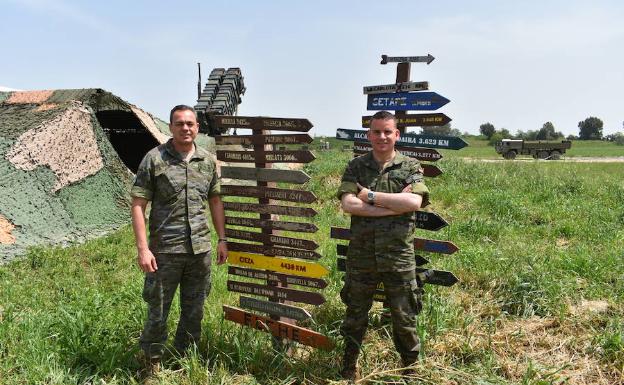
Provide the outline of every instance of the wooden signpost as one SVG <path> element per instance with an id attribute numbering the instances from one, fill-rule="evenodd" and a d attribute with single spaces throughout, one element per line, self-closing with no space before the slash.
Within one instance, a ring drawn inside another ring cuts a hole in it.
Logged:
<path id="1" fill-rule="evenodd" d="M 429 64 L 436 58 L 429 54 L 426 56 L 408 56 L 390 57 L 386 55 L 381 55 L 382 59 L 380 64 L 384 65 L 391 62 L 402 63 L 407 63 L 418 62 L 423 62 Z"/>
<path id="2" fill-rule="evenodd" d="M 228 306 L 223 307 L 226 319 L 270 333 L 274 336 L 273 344 L 277 350 L 286 346 L 281 342 L 285 338 L 308 345 L 329 350 L 334 346 L 330 339 L 316 332 L 291 324 L 299 320 L 309 319 L 312 315 L 306 310 L 283 302 L 292 301 L 318 306 L 326 301 L 321 293 L 290 288 L 291 285 L 317 290 L 325 288 L 328 283 L 320 278 L 328 274 L 328 270 L 318 263 L 302 261 L 301 259 L 318 260 L 321 256 L 315 250 L 319 244 L 309 239 L 281 235 L 277 231 L 284 230 L 293 232 L 312 233 L 319 229 L 312 223 L 279 220 L 280 215 L 311 218 L 317 214 L 315 210 L 309 207 L 275 204 L 276 201 L 294 202 L 298 204 L 314 203 L 317 197 L 310 192 L 276 187 L 275 182 L 303 184 L 311 178 L 300 170 L 280 170 L 271 168 L 272 163 L 310 163 L 316 158 L 306 147 L 299 149 L 286 149 L 285 145 L 309 144 L 313 140 L 308 134 L 273 134 L 267 130 L 308 132 L 313 125 L 306 119 L 229 116 L 214 116 L 215 125 L 222 128 L 247 128 L 252 130 L 252 135 L 224 136 L 215 138 L 217 145 L 252 145 L 254 150 L 246 151 L 230 148 L 217 150 L 217 159 L 231 163 L 253 163 L 254 167 L 221 166 L 221 177 L 226 178 L 255 181 L 257 186 L 239 186 L 234 183 L 222 185 L 222 195 L 255 198 L 257 203 L 225 201 L 223 206 L 229 213 L 225 220 L 227 225 L 259 228 L 260 232 L 243 230 L 227 227 L 225 236 L 261 244 L 228 242 L 230 266 L 227 272 L 231 275 L 264 281 L 259 283 L 228 280 L 228 290 L 249 295 L 266 297 L 268 301 L 246 296 L 240 297 L 240 305 L 244 308 L 270 314 L 269 318 Z M 233 217 L 232 212 L 240 212 L 254 216 Z M 280 145 L 279 151 L 274 150 L 274 145 Z"/>

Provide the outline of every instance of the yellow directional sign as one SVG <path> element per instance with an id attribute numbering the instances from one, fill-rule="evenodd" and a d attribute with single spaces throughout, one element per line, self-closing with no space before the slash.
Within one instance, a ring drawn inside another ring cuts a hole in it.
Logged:
<path id="1" fill-rule="evenodd" d="M 288 259 L 264 256 L 264 255 L 241 252 L 234 251 L 230 251 L 228 259 L 229 263 L 233 265 L 258 269 L 262 269 L 289 274 L 313 278 L 322 278 L 330 272 L 325 267 L 319 264 Z"/>

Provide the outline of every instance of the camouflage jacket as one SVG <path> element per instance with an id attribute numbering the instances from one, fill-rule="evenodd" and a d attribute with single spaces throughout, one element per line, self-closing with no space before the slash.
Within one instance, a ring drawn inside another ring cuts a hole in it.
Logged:
<path id="1" fill-rule="evenodd" d="M 210 251 L 211 247 L 205 204 L 205 200 L 221 193 L 215 162 L 210 154 L 198 146 L 194 146 L 196 151 L 188 163 L 182 160 L 181 156 L 174 148 L 172 140 L 149 151 L 143 159 L 138 169 L 131 191 L 131 196 L 143 198 L 151 201 L 151 209 L 149 219 L 150 238 L 148 243 L 151 251 L 161 253 L 192 253 L 196 254 Z"/>
<path id="2" fill-rule="evenodd" d="M 415 225 L 415 212 L 409 212 L 401 215 L 381 217 L 371 217 L 351 216 L 351 240 L 349 246 L 347 258 L 347 268 L 367 272 L 407 271 L 416 268 L 413 245 Z M 412 192 L 423 196 L 423 207 L 429 203 L 428 197 L 429 193 L 423 182 L 422 169 L 419 162 L 402 154 L 398 150 L 395 157 L 381 172 L 371 152 L 350 161 L 344 173 L 337 195 L 339 199 L 346 193 L 358 194 L 357 183 L 373 191 L 392 193 L 399 193 L 408 185 L 412 185 Z"/>

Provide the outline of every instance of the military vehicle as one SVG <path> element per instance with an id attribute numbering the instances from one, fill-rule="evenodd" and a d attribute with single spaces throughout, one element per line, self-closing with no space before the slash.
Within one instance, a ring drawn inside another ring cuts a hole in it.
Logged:
<path id="1" fill-rule="evenodd" d="M 210 74 L 203 90 L 201 88 L 201 69 L 198 62 L 199 78 L 197 88 L 198 97 L 196 106 L 194 106 L 200 126 L 199 131 L 210 136 L 220 135 L 226 133 L 227 129 L 221 129 L 214 124 L 212 117 L 216 115 L 236 115 L 238 107 L 242 100 L 241 98 L 246 89 L 240 68 L 233 67 L 226 70 L 223 68 L 214 68 Z"/>
<path id="2" fill-rule="evenodd" d="M 571 148 L 571 141 L 567 140 L 559 141 L 529 141 L 510 139 L 504 139 L 495 144 L 495 148 L 496 152 L 502 155 L 506 159 L 515 159 L 517 155 L 529 155 L 536 159 L 544 159 L 555 160 L 560 159 L 561 155 L 565 153 L 566 150 Z"/>

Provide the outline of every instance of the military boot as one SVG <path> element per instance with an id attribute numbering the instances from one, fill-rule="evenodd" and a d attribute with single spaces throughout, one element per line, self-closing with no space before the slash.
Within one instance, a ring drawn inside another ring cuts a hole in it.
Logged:
<path id="1" fill-rule="evenodd" d="M 353 381 L 357 381 L 359 378 L 359 371 L 357 367 L 357 361 L 359 353 L 359 346 L 354 343 L 346 343 L 345 350 L 343 358 L 342 367 L 340 374 L 343 379 Z"/>

